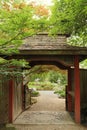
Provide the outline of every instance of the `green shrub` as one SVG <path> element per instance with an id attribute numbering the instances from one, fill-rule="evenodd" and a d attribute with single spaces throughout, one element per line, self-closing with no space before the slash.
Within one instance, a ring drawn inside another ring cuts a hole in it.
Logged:
<path id="1" fill-rule="evenodd" d="M 59 90 L 54 92 L 56 94 L 61 98 L 65 98 L 65 91 L 63 90 Z"/>
<path id="2" fill-rule="evenodd" d="M 53 89 L 55 86 L 55 84 L 50 82 L 29 82 L 28 85 L 29 88 L 36 88 L 38 90 L 53 90 Z"/>
<path id="3" fill-rule="evenodd" d="M 38 82 L 36 83 L 41 82 L 45 82 L 45 83 L 49 82 L 53 83 L 57 83 L 61 85 L 64 85 L 68 83 L 66 82 L 67 80 L 66 76 L 67 78 L 66 74 L 60 73 L 59 71 L 49 70 L 48 72 L 34 73 L 31 74 L 29 78 L 30 81 L 33 82 Z"/>
<path id="4" fill-rule="evenodd" d="M 50 71 L 49 73 L 50 77 L 49 75 L 49 81 L 53 83 L 57 83 L 61 85 L 65 85 L 67 82 L 66 75 L 55 71 Z"/>
<path id="5" fill-rule="evenodd" d="M 31 77 L 30 75 L 30 80 L 31 82 L 35 82 L 37 79 L 41 82 L 45 81 L 46 78 L 47 80 L 47 74 L 48 76 L 47 72 L 42 72 L 44 73 L 38 73 L 34 74 L 32 73 Z"/>
<path id="6" fill-rule="evenodd" d="M 39 96 L 39 92 L 37 91 L 32 91 L 31 93 L 31 97 L 35 97 Z"/>

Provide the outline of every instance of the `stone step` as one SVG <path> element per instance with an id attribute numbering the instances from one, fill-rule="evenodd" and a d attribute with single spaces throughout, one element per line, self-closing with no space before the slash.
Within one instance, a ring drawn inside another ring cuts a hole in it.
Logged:
<path id="1" fill-rule="evenodd" d="M 46 125 L 42 125 L 44 124 L 40 125 L 35 124 L 37 125 L 21 125 L 23 124 L 19 125 L 18 124 L 16 125 L 15 123 L 14 127 L 15 125 L 16 130 L 87 130 L 87 127 L 81 125 L 71 124 L 64 124 L 50 125 L 52 124 Z"/>
<path id="2" fill-rule="evenodd" d="M 74 122 L 73 117 L 74 116 L 65 111 L 55 111 L 57 112 L 53 111 L 27 111 L 23 112 L 13 123 L 13 127 L 14 125 L 16 129 L 19 130 L 87 130 L 87 127 L 81 126 L 83 125 L 78 125 Z"/>

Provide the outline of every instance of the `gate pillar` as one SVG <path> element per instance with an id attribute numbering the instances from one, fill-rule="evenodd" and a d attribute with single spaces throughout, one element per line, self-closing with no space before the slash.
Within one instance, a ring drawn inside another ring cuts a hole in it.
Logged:
<path id="1" fill-rule="evenodd" d="M 75 56 L 74 61 L 74 78 L 75 92 L 75 119 L 76 123 L 80 123 L 80 119 L 81 121 L 80 117 L 81 119 L 80 114 L 80 76 L 79 63 L 79 56 Z"/>
<path id="2" fill-rule="evenodd" d="M 14 89 L 13 91 L 14 83 L 13 79 L 10 79 L 9 84 L 9 123 L 12 123 L 13 119 L 13 95 L 14 91 L 13 93 Z"/>
<path id="3" fill-rule="evenodd" d="M 68 80 L 67 93 L 67 104 L 68 102 L 67 107 L 69 108 L 67 108 L 69 112 L 72 112 L 72 97 L 69 92 L 73 91 L 72 90 L 71 86 L 72 88 L 71 83 L 71 69 L 69 67 L 68 72 Z"/>

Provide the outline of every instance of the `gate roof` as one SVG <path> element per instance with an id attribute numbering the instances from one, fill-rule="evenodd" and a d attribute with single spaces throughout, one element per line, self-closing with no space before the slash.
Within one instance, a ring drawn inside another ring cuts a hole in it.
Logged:
<path id="1" fill-rule="evenodd" d="M 52 54 L 56 55 L 54 54 L 61 55 L 82 55 L 87 56 L 87 49 L 86 47 L 82 47 L 72 46 L 67 44 L 67 39 L 66 35 L 59 35 L 55 37 L 51 37 L 47 35 L 49 34 L 37 34 L 39 35 L 35 35 L 31 37 L 27 37 L 24 41 L 23 45 L 19 48 L 21 49 L 19 49 L 22 54 L 24 53 L 25 54 L 48 54 L 52 55 L 50 54 L 54 55 Z"/>

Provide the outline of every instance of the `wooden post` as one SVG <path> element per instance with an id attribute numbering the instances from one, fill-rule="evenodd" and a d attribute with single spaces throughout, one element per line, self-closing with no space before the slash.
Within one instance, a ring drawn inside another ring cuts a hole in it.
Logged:
<path id="1" fill-rule="evenodd" d="M 68 111 L 71 112 L 72 112 L 72 96 L 68 93 L 71 92 L 72 89 L 71 86 L 72 88 L 71 83 L 71 69 L 69 67 L 68 72 L 68 80 L 67 93 L 67 101 L 68 105 L 67 103 Z"/>
<path id="2" fill-rule="evenodd" d="M 80 114 L 80 76 L 79 63 L 79 56 L 75 56 L 74 63 L 74 68 L 75 66 L 74 71 L 74 76 L 75 90 L 75 119 L 76 123 L 80 123 L 81 120 L 80 117 L 81 119 Z"/>
<path id="3" fill-rule="evenodd" d="M 25 93 L 23 82 L 23 76 L 22 78 L 22 111 L 24 111 L 25 107 L 24 100 L 25 96 L 24 92 Z"/>
<path id="4" fill-rule="evenodd" d="M 12 78 L 9 82 L 9 123 L 12 123 L 13 121 L 13 84 L 14 86 L 13 82 L 14 83 Z"/>
<path id="5" fill-rule="evenodd" d="M 66 94 L 65 99 L 66 99 L 65 102 L 66 111 L 68 111 L 68 99 L 67 88 L 68 86 L 66 84 L 65 89 Z"/>

